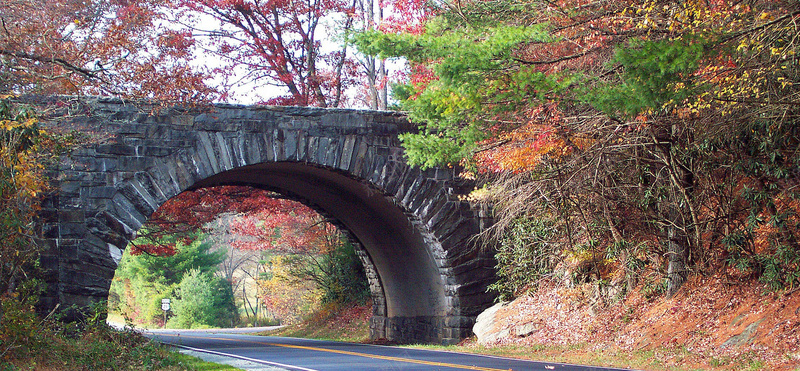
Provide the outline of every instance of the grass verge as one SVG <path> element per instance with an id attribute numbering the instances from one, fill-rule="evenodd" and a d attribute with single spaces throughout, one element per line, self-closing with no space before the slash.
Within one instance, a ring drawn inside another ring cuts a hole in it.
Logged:
<path id="1" fill-rule="evenodd" d="M 172 371 L 231 371 L 239 370 L 231 366 L 212 363 L 175 351 L 166 346 L 146 338 L 138 333 L 130 331 L 121 332 L 110 328 L 101 329 L 96 327 L 66 336 L 53 334 L 39 340 L 25 356 L 18 353 L 16 357 L 10 357 L 0 362 L 0 370 L 45 370 L 49 371 L 74 370 L 149 370 Z"/>
<path id="2" fill-rule="evenodd" d="M 631 351 L 611 348 L 597 349 L 589 344 L 551 345 L 497 345 L 488 347 L 479 344 L 473 339 L 468 339 L 457 345 L 450 346 L 428 345 L 408 345 L 407 347 L 414 348 L 478 354 L 521 359 L 544 362 L 575 364 L 594 366 L 659 371 L 729 370 L 753 371 L 758 370 L 770 370 L 769 366 L 748 354 L 742 354 L 737 357 L 716 358 L 691 352 L 683 347 L 668 348 L 664 347 L 648 350 L 635 350 Z"/>
<path id="3" fill-rule="evenodd" d="M 283 328 L 262 333 L 260 335 L 306 338 L 350 342 L 366 342 L 369 338 L 369 319 L 371 315 L 371 305 L 349 305 L 344 307 L 331 305 L 323 308 L 309 316 L 301 323 L 289 325 Z"/>
<path id="4" fill-rule="evenodd" d="M 148 370 L 169 371 L 212 370 L 232 371 L 237 369 L 229 366 L 209 363 L 177 352 L 134 331 L 117 331 L 105 323 L 104 308 L 99 307 L 87 316 L 85 321 L 68 323 L 52 318 L 42 320 L 36 315 L 33 304 L 38 300 L 34 296 L 26 297 L 13 294 L 0 297 L 0 371 L 25 370 L 63 371 L 70 370 Z"/>

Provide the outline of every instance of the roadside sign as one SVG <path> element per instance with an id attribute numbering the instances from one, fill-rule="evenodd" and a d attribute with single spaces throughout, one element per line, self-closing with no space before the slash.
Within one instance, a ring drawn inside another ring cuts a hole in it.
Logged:
<path id="1" fill-rule="evenodd" d="M 168 299 L 162 299 L 162 302 L 161 300 L 162 305 L 161 306 L 163 311 L 167 311 L 170 310 L 170 299 L 166 298 Z"/>

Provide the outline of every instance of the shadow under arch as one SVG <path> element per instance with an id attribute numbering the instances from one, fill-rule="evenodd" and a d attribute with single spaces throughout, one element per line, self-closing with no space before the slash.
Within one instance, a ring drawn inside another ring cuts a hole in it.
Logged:
<path id="1" fill-rule="evenodd" d="M 271 190 L 288 196 L 315 209 L 342 227 L 365 253 L 362 257 L 368 276 L 374 304 L 371 331 L 371 338 L 397 338 L 397 334 L 387 333 L 386 321 L 397 323 L 413 321 L 433 324 L 443 321 L 448 312 L 445 289 L 447 276 L 441 272 L 433 252 L 437 250 L 440 259 L 444 255 L 440 248 L 432 249 L 433 239 L 421 224 L 378 190 L 368 184 L 331 169 L 294 162 L 256 164 L 227 171 L 197 182 L 191 189 L 224 185 L 244 185 Z M 429 341 L 435 339 L 436 328 L 425 329 L 418 326 L 417 331 L 428 332 Z"/>

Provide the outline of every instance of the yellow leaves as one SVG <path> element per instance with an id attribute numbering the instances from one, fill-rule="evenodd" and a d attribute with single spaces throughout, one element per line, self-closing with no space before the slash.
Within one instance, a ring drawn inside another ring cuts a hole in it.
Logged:
<path id="1" fill-rule="evenodd" d="M 739 52 L 741 52 L 745 50 L 749 45 L 749 43 L 747 39 L 742 39 L 736 49 Z"/>
<path id="2" fill-rule="evenodd" d="M 18 128 L 29 128 L 34 126 L 38 121 L 34 118 L 30 118 L 22 122 L 14 120 L 0 120 L 0 129 L 8 131 Z"/>
<path id="3" fill-rule="evenodd" d="M 491 188 L 487 184 L 482 187 L 475 189 L 466 196 L 466 201 L 477 202 L 491 202 L 491 201 L 497 192 L 495 189 Z"/>
<path id="4" fill-rule="evenodd" d="M 781 88 L 785 89 L 786 88 L 789 86 L 793 85 L 793 83 L 785 78 L 781 76 L 776 79 L 778 83 L 779 83 L 781 84 Z"/>
<path id="5" fill-rule="evenodd" d="M 20 143 L 24 140 L 32 140 L 24 137 L 31 134 L 23 134 L 18 130 L 34 128 L 38 121 L 34 118 L 28 118 L 24 120 L 9 119 L 14 115 L 9 112 L 2 112 L 6 118 L 0 120 L 0 176 L 6 177 L 5 182 L 12 185 L 11 189 L 5 191 L 9 193 L 1 195 L 6 199 L 16 199 L 18 204 L 36 205 L 33 201 L 47 185 L 42 174 L 43 166 L 39 161 L 36 147 L 20 148 Z"/>

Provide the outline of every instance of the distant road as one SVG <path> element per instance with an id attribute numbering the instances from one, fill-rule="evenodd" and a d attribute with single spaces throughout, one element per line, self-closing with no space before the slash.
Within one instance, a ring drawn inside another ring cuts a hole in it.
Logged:
<path id="1" fill-rule="evenodd" d="M 203 354 L 210 355 L 212 362 L 227 363 L 246 370 L 336 371 L 417 370 L 476 370 L 489 371 L 512 370 L 516 371 L 541 370 L 581 371 L 596 370 L 622 370 L 609 368 L 569 365 L 554 363 L 536 362 L 460 353 L 323 341 L 303 339 L 247 335 L 230 333 L 226 330 L 218 330 L 214 333 L 206 331 L 174 330 L 152 330 L 144 334 L 158 341 L 185 349 L 196 355 Z M 225 359 L 238 361 L 238 363 L 223 362 Z"/>

